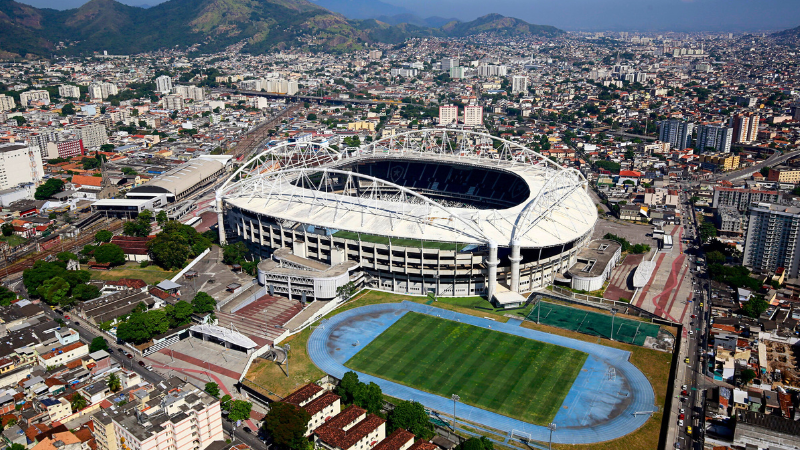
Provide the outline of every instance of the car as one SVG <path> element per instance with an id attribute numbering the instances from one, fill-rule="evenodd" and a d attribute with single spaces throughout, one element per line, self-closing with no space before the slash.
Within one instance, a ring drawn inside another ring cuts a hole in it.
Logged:
<path id="1" fill-rule="evenodd" d="M 133 355 L 129 353 L 126 354 L 126 355 L 128 359 L 132 359 L 133 357 Z"/>
<path id="2" fill-rule="evenodd" d="M 692 428 L 691 426 L 687 426 L 687 434 L 691 435 L 692 433 Z"/>
<path id="3" fill-rule="evenodd" d="M 65 313 L 60 309 L 54 309 L 54 312 L 58 314 L 62 315 Z"/>
<path id="4" fill-rule="evenodd" d="M 143 362 L 145 361 L 140 361 L 142 360 L 138 361 L 138 363 L 141 367 L 145 367 L 147 365 Z"/>
<path id="5" fill-rule="evenodd" d="M 247 433 L 252 434 L 252 430 L 249 427 L 245 426 L 244 428 L 243 426 L 243 431 L 245 431 Z"/>
<path id="6" fill-rule="evenodd" d="M 684 360 L 684 361 L 686 364 L 690 364 L 690 358 L 688 357 L 687 356 Z"/>
<path id="7" fill-rule="evenodd" d="M 685 415 L 683 414 L 679 414 L 678 418 L 680 419 L 678 420 L 683 420 L 685 419 Z"/>
<path id="8" fill-rule="evenodd" d="M 64 318 L 68 320 L 69 320 L 71 319 L 69 315 L 64 315 Z"/>
<path id="9" fill-rule="evenodd" d="M 123 348 L 119 347 L 118 346 L 117 351 L 123 354 L 125 354 L 125 350 Z"/>
<path id="10" fill-rule="evenodd" d="M 682 426 L 684 425 L 684 421 L 682 420 L 678 420 L 678 426 Z"/>
<path id="11" fill-rule="evenodd" d="M 684 390 L 681 391 L 681 395 L 685 396 L 688 395 L 688 391 L 684 389 Z"/>
<path id="12" fill-rule="evenodd" d="M 684 385 L 681 386 L 682 391 L 683 390 L 685 390 L 689 387 L 688 386 L 684 384 Z"/>
<path id="13" fill-rule="evenodd" d="M 697 317 L 697 316 L 696 314 L 692 314 L 690 317 L 693 319 Z"/>
<path id="14" fill-rule="evenodd" d="M 73 321 L 73 325 L 78 326 L 81 324 L 77 321 Z"/>
<path id="15" fill-rule="evenodd" d="M 149 365 L 145 367 L 147 371 L 148 370 L 149 371 L 153 371 L 153 366 L 151 365 Z"/>
<path id="16" fill-rule="evenodd" d="M 692 331 L 691 329 L 689 332 L 689 335 L 693 335 L 694 333 L 693 329 Z"/>

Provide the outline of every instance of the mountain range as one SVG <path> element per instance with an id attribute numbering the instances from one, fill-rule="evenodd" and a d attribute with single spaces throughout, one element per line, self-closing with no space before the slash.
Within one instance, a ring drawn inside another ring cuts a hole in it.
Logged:
<path id="1" fill-rule="evenodd" d="M 107 51 L 111 54 L 131 54 L 176 46 L 188 47 L 197 44 L 203 52 L 217 51 L 233 44 L 245 42 L 244 52 L 258 53 L 292 47 L 339 52 L 361 49 L 370 42 L 398 43 L 410 37 L 467 36 L 482 33 L 496 33 L 502 35 L 534 35 L 548 37 L 560 35 L 563 31 L 551 26 L 530 24 L 519 19 L 492 14 L 467 22 L 434 18 L 401 22 L 387 17 L 387 21 L 372 19 L 347 19 L 344 15 L 332 12 L 319 4 L 303 0 L 171 0 L 146 8 L 128 6 L 113 0 L 92 0 L 79 8 L 66 10 L 40 9 L 11 0 L 0 0 L 0 57 L 33 57 L 60 54 L 76 55 Z"/>

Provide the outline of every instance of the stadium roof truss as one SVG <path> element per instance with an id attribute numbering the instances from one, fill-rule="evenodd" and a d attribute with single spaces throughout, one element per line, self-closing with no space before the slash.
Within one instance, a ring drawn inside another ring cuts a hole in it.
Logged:
<path id="1" fill-rule="evenodd" d="M 391 234 L 402 235 L 404 230 L 424 235 L 432 227 L 465 237 L 464 241 L 489 243 L 501 237 L 515 241 L 531 241 L 529 234 L 534 228 L 560 240 L 582 234 L 593 227 L 596 210 L 588 195 L 573 195 L 578 189 L 586 191 L 587 181 L 578 170 L 564 168 L 540 154 L 513 142 L 483 133 L 464 130 L 427 129 L 390 136 L 361 147 L 338 151 L 326 145 L 315 143 L 285 143 L 265 150 L 242 165 L 217 191 L 217 198 L 240 199 L 274 212 L 279 204 L 289 216 L 322 219 L 333 228 L 348 229 L 347 224 L 360 224 L 359 229 L 378 218 L 392 230 Z M 441 200 L 436 200 L 390 181 L 355 172 L 340 170 L 337 166 L 376 159 L 417 159 L 423 161 L 464 164 L 509 171 L 538 180 L 527 200 L 511 209 L 481 210 L 450 206 Z M 536 241 L 546 242 L 551 239 L 536 237 Z"/>

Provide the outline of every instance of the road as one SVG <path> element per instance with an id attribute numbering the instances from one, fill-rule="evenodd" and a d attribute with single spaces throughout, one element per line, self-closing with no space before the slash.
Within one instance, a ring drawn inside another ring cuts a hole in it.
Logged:
<path id="1" fill-rule="evenodd" d="M 776 152 L 764 161 L 747 168 L 717 177 L 715 179 L 720 181 L 724 180 L 727 181 L 731 181 L 747 177 L 760 170 L 765 167 L 772 167 L 795 157 L 800 156 L 800 150 L 796 150 L 791 152 L 783 154 Z"/>
<path id="2" fill-rule="evenodd" d="M 157 385 L 166 379 L 155 372 L 147 370 L 138 364 L 138 360 L 135 357 L 131 359 L 124 356 L 113 343 L 109 343 L 110 348 L 109 351 L 111 358 L 118 362 L 121 367 L 132 370 L 140 375 L 145 380 L 153 385 Z M 222 422 L 223 428 L 227 435 L 234 437 L 232 445 L 239 443 L 244 443 L 254 449 L 265 449 L 268 447 L 257 436 L 245 432 L 241 429 L 234 429 L 234 424 L 223 418 Z M 80 325 L 80 321 L 76 322 L 70 320 L 69 326 L 78 332 L 82 342 L 89 344 L 97 335 L 90 331 L 87 327 Z M 54 320 L 64 318 L 48 307 L 44 306 L 45 314 Z"/>
<path id="3" fill-rule="evenodd" d="M 404 104 L 395 100 L 379 99 L 375 100 L 359 99 L 328 98 L 324 97 L 307 95 L 293 95 L 244 90 L 236 90 L 223 88 L 219 88 L 215 90 L 221 92 L 232 93 L 237 92 L 243 95 L 259 96 L 268 98 L 283 99 L 294 101 L 327 102 L 345 104 L 363 104 L 376 105 L 381 103 L 386 104 Z"/>

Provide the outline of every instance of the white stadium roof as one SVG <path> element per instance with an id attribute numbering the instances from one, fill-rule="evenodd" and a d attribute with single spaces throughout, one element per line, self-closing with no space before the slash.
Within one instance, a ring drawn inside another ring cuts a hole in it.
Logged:
<path id="1" fill-rule="evenodd" d="M 277 158 L 266 151 L 245 165 L 219 190 L 226 204 L 258 214 L 284 220 L 337 230 L 407 239 L 475 244 L 496 243 L 502 247 L 517 239 L 522 247 L 548 247 L 570 242 L 591 232 L 597 220 L 596 207 L 586 191 L 586 180 L 577 170 L 561 168 L 542 156 L 515 144 L 495 150 L 496 146 L 465 146 L 466 142 L 479 143 L 486 135 L 458 131 L 464 136 L 456 148 L 432 149 L 423 141 L 410 148 L 406 142 L 401 149 L 385 140 L 346 154 L 339 154 L 325 148 L 311 150 L 307 147 L 287 156 L 286 149 L 275 149 L 284 159 Z M 410 189 L 367 175 L 335 169 L 347 163 L 369 162 L 377 160 L 410 159 L 421 162 L 466 164 L 484 168 L 511 172 L 522 178 L 529 187 L 529 197 L 517 205 L 502 209 L 481 209 L 447 206 Z M 341 192 L 327 191 L 326 177 L 346 186 Z M 243 180 L 233 183 L 238 172 L 245 176 Z M 343 194 L 350 186 L 350 195 Z M 443 140 L 439 133 L 437 142 Z"/>

